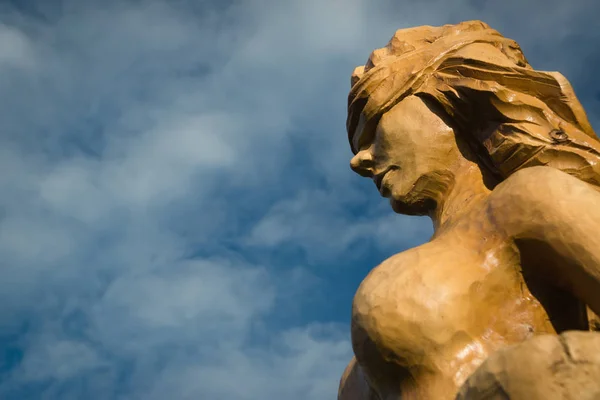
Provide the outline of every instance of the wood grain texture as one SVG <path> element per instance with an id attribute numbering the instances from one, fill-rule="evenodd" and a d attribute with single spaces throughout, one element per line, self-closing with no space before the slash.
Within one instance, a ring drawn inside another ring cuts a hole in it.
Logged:
<path id="1" fill-rule="evenodd" d="M 355 70 L 351 80 L 347 129 L 354 156 L 349 164 L 356 173 L 372 179 L 381 195 L 390 199 L 391 206 L 397 213 L 431 216 L 435 233 L 428 243 L 390 257 L 370 272 L 357 291 L 352 306 L 351 335 L 355 355 L 341 379 L 338 400 L 454 399 L 460 388 L 489 357 L 518 343 L 527 343 L 538 336 L 553 337 L 568 330 L 586 331 L 595 326 L 600 308 L 600 172 L 600 144 L 567 80 L 560 73 L 535 71 L 527 62 L 517 44 L 478 20 L 455 25 L 398 30 L 386 47 L 374 51 L 366 65 Z"/>

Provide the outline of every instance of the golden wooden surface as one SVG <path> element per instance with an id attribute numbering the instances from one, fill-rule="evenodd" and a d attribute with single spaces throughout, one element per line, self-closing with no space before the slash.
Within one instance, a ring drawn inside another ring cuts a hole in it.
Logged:
<path id="1" fill-rule="evenodd" d="M 478 20 L 453 25 L 398 30 L 387 46 L 373 52 L 366 65 L 353 71 L 348 107 L 348 136 L 354 155 L 350 167 L 358 174 L 373 179 L 381 195 L 389 198 L 392 207 L 397 213 L 431 216 L 435 234 L 429 242 L 389 258 L 371 271 L 358 288 L 352 307 L 352 342 L 355 356 L 341 378 L 338 400 L 453 399 L 464 382 L 491 354 L 539 335 L 560 333 L 569 330 L 587 330 L 600 311 L 600 145 L 568 81 L 560 73 L 536 71 L 528 64 L 517 43 L 505 37 Z"/>

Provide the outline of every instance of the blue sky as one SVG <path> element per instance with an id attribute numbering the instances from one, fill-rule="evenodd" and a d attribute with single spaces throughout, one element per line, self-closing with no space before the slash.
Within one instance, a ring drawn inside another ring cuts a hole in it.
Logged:
<path id="1" fill-rule="evenodd" d="M 16 1 L 0 3 L 0 248 L 2 272 L 0 283 L 0 399 L 165 399 L 248 400 L 253 399 L 320 400 L 335 398 L 339 376 L 350 358 L 349 320 L 352 295 L 366 273 L 389 255 L 426 241 L 432 232 L 429 219 L 395 215 L 370 181 L 353 174 L 348 167 L 351 154 L 345 132 L 346 101 L 352 68 L 365 62 L 372 49 L 384 46 L 396 29 L 425 24 L 436 25 L 480 18 L 520 43 L 534 68 L 560 71 L 571 80 L 596 129 L 600 127 L 600 83 L 595 75 L 600 61 L 599 5 L 596 0 L 557 1 L 392 0 L 114 1 Z"/>

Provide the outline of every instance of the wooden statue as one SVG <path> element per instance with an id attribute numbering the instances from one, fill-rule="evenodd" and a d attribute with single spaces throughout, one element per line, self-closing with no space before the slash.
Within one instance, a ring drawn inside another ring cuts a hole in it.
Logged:
<path id="1" fill-rule="evenodd" d="M 360 175 L 372 178 L 381 195 L 389 198 L 394 212 L 411 215 L 427 215 L 433 220 L 434 234 L 429 242 L 390 257 L 370 272 L 357 290 L 352 307 L 351 335 L 355 356 L 342 376 L 338 400 L 454 399 L 463 384 L 491 356 L 544 334 L 555 337 L 568 330 L 588 331 L 600 310 L 600 144 L 569 82 L 561 73 L 535 71 L 527 62 L 518 44 L 477 20 L 439 27 L 425 26 L 397 31 L 386 47 L 374 51 L 365 66 L 354 70 L 348 106 L 347 130 L 353 154 L 350 167 Z M 599 333 L 585 333 L 596 346 Z M 525 398 L 516 394 L 490 398 Z M 476 375 L 468 383 L 477 390 Z M 600 386 L 600 368 L 596 377 Z M 511 354 L 527 353 L 522 349 Z"/>

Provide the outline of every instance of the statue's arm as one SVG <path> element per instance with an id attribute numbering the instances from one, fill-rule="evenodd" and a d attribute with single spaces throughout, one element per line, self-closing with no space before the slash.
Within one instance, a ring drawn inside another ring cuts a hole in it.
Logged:
<path id="1" fill-rule="evenodd" d="M 375 395 L 372 392 L 368 384 L 360 366 L 354 356 L 343 373 L 340 383 L 338 393 L 338 400 L 371 400 L 375 399 Z"/>
<path id="2" fill-rule="evenodd" d="M 554 283 L 568 290 L 589 306 L 596 314 L 600 314 L 600 193 L 588 184 L 559 170 L 548 167 L 531 167 L 519 171 L 496 187 L 490 197 L 488 212 L 497 229 L 515 240 L 518 246 L 525 246 L 532 256 L 551 261 L 540 263 L 541 268 L 536 271 L 546 276 Z"/>

